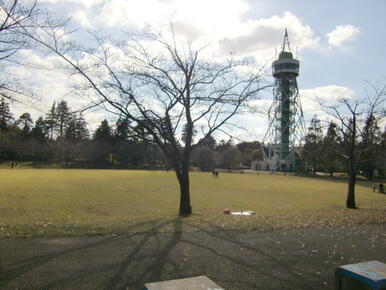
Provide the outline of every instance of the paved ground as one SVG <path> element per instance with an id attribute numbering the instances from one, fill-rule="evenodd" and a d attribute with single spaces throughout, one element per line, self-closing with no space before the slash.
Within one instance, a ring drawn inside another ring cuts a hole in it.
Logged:
<path id="1" fill-rule="evenodd" d="M 5 289 L 140 289 L 145 282 L 174 279 L 200 275 L 205 275 L 226 289 L 333 289 L 334 269 L 339 265 L 348 264 L 371 260 L 386 262 L 386 224 L 353 226 L 316 229 L 272 230 L 243 232 L 222 230 L 188 229 L 184 225 L 175 223 L 176 233 L 162 233 L 155 231 L 150 233 L 120 236 L 102 236 L 58 238 L 0 239 L 0 288 Z"/>

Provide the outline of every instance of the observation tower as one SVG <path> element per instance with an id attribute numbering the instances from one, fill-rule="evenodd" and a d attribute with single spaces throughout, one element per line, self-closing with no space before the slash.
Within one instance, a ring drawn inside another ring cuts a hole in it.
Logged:
<path id="1" fill-rule="evenodd" d="M 265 168 L 272 171 L 295 171 L 295 158 L 296 150 L 300 145 L 305 133 L 304 119 L 298 90 L 297 79 L 299 72 L 299 61 L 293 57 L 290 46 L 287 30 L 285 30 L 283 45 L 278 57 L 272 64 L 272 74 L 275 79 L 273 93 L 273 102 L 268 112 L 269 127 L 263 139 L 263 153 Z"/>

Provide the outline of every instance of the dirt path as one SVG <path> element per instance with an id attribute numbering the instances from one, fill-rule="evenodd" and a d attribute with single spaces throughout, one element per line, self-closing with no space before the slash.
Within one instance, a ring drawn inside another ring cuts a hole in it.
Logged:
<path id="1" fill-rule="evenodd" d="M 175 224 L 175 233 L 160 233 L 156 231 L 143 234 L 120 236 L 102 236 L 59 238 L 0 239 L 0 289 L 140 289 L 145 282 L 174 279 L 201 275 L 205 275 L 226 289 L 333 289 L 334 269 L 339 265 L 375 260 L 386 262 L 386 224 L 310 229 L 254 231 L 250 232 L 198 229 L 186 231 L 183 224 Z"/>

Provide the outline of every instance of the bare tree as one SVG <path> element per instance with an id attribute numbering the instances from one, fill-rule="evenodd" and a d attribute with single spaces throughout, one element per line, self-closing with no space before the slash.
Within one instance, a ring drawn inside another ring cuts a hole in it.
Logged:
<path id="1" fill-rule="evenodd" d="M 385 117 L 385 110 L 384 106 L 386 93 L 386 86 L 379 89 L 372 85 L 374 92 L 373 96 L 361 101 L 356 100 L 344 99 L 338 100 L 338 104 L 329 106 L 323 105 L 324 111 L 334 118 L 334 122 L 336 123 L 337 137 L 341 156 L 346 160 L 346 168 L 349 179 L 348 184 L 348 190 L 346 204 L 346 208 L 357 209 L 355 201 L 355 188 L 356 180 L 360 165 L 361 160 L 365 152 L 373 149 L 369 146 L 371 137 L 376 121 Z"/>
<path id="2" fill-rule="evenodd" d="M 162 150 L 173 167 L 180 186 L 180 198 L 179 215 L 188 217 L 191 213 L 189 170 L 191 154 L 193 150 L 217 131 L 225 129 L 230 123 L 231 118 L 240 112 L 248 100 L 257 97 L 257 93 L 262 89 L 260 71 L 255 69 L 252 65 L 232 60 L 213 61 L 213 58 L 205 57 L 208 46 L 196 49 L 187 41 L 181 41 L 176 38 L 172 28 L 165 34 L 148 34 L 137 37 L 129 37 L 124 42 L 114 43 L 93 33 L 95 48 L 85 49 L 63 37 L 61 22 L 50 22 L 39 35 L 29 35 L 38 43 L 61 58 L 67 70 L 81 77 L 81 89 L 88 89 L 88 95 L 94 95 L 92 104 L 102 106 L 107 111 L 126 118 L 132 122 L 133 130 L 137 130 L 143 140 L 157 144 Z M 193 136 L 196 131 L 200 141 L 194 142 Z M 182 141 L 180 135 L 184 136 Z"/>
<path id="3" fill-rule="evenodd" d="M 12 62 L 16 62 L 15 54 L 21 49 L 26 47 L 28 43 L 28 39 L 25 34 L 25 30 L 29 30 L 36 28 L 36 20 L 39 13 L 35 1 L 31 2 L 27 5 L 18 0 L 0 0 L 0 69 L 3 73 L 0 79 L 0 96 L 10 99 L 14 99 L 17 96 L 21 96 L 26 95 L 26 92 L 17 85 L 15 80 L 9 78 L 4 72 L 5 68 Z"/>

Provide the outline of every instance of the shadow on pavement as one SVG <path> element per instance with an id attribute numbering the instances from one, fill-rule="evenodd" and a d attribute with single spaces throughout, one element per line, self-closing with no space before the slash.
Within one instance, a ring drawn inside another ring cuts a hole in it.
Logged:
<path id="1" fill-rule="evenodd" d="M 381 246 L 374 247 L 374 251 L 366 252 L 369 246 L 362 240 L 370 234 L 366 230 L 356 233 L 357 237 L 353 238 L 354 234 L 344 235 L 333 229 L 318 230 L 314 229 L 295 231 L 276 230 L 266 231 L 235 231 L 216 229 L 214 225 L 200 227 L 189 224 L 189 219 L 177 218 L 165 221 L 151 221 L 152 229 L 144 233 L 130 235 L 81 237 L 75 238 L 76 243 L 64 243 L 60 245 L 46 242 L 53 239 L 0 239 L 0 246 L 2 250 L 12 249 L 16 252 L 1 257 L 0 288 L 13 289 L 140 289 L 145 283 L 205 275 L 226 289 L 332 289 L 333 271 L 337 265 L 347 263 L 343 256 L 347 254 L 347 240 L 361 242 L 366 257 L 371 257 L 370 253 L 376 256 Z M 165 227 L 174 229 L 170 232 L 164 232 Z M 364 256 L 359 251 L 356 260 Z M 376 228 L 372 232 L 376 232 L 380 229 Z"/>

